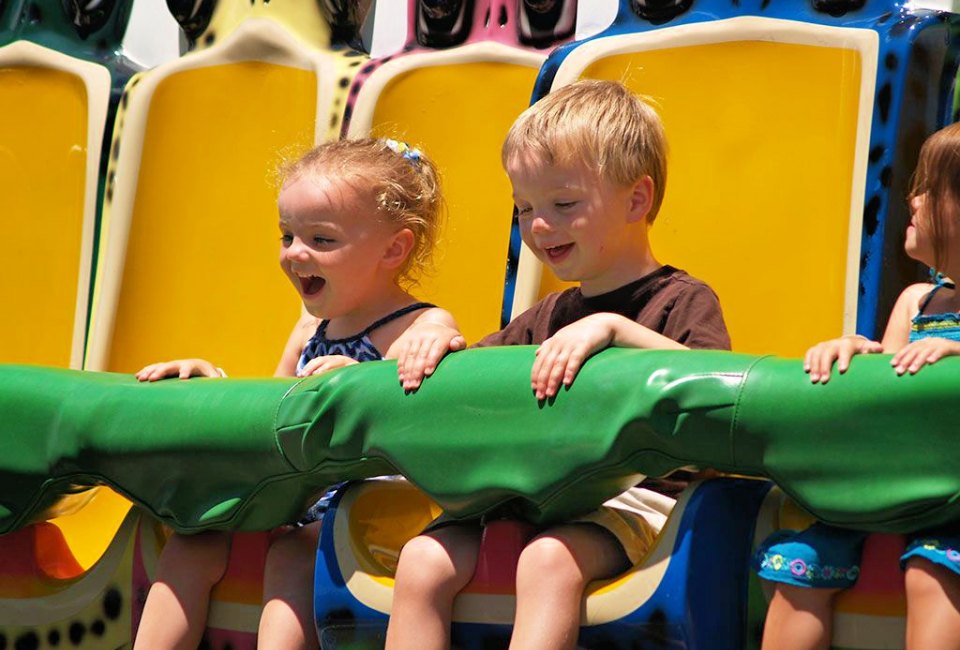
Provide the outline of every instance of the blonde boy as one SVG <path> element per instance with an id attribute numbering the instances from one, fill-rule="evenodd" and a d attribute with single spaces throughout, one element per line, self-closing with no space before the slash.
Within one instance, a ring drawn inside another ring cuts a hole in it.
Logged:
<path id="1" fill-rule="evenodd" d="M 524 112 L 513 125 L 503 146 L 502 162 L 511 180 L 523 241 L 560 279 L 579 282 L 579 287 L 550 295 L 499 331 L 478 342 L 477 346 L 539 344 L 530 380 L 536 399 L 553 397 L 561 385 L 570 386 L 583 363 L 593 354 L 609 346 L 666 349 L 710 348 L 729 349 L 729 340 L 716 295 L 707 285 L 675 268 L 659 264 L 650 247 L 649 230 L 662 204 L 666 178 L 666 141 L 656 112 L 619 83 L 583 80 L 552 93 Z M 522 551 L 517 568 L 517 607 L 511 648 L 575 648 L 584 590 L 589 581 L 613 577 L 641 558 L 664 521 L 674 501 L 662 492 L 675 492 L 683 483 L 644 482 L 660 492 L 637 487 L 580 519 L 540 531 Z M 480 529 L 466 524 L 434 528 L 407 543 L 400 555 L 387 648 L 448 648 L 453 599 L 469 580 L 475 567 Z M 412 384 L 425 370 L 416 357 L 402 356 L 400 377 Z"/>

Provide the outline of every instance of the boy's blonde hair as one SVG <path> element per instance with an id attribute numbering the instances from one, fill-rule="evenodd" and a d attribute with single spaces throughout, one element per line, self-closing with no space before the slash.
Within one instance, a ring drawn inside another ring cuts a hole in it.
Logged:
<path id="1" fill-rule="evenodd" d="M 653 203 L 647 216 L 648 222 L 653 223 L 663 201 L 667 174 L 667 144 L 661 120 L 651 106 L 618 82 L 595 80 L 583 80 L 550 93 L 521 114 L 510 129 L 502 149 L 502 161 L 505 166 L 523 156 L 531 155 L 547 164 L 568 164 L 578 160 L 596 169 L 605 180 L 623 186 L 632 185 L 644 176 L 652 178 L 654 189 Z"/>
<path id="2" fill-rule="evenodd" d="M 307 174 L 341 177 L 359 191 L 373 196 L 379 212 L 398 227 L 410 229 L 414 236 L 414 246 L 399 272 L 398 281 L 404 285 L 414 285 L 422 273 L 429 269 L 445 209 L 437 166 L 422 151 L 395 140 L 365 138 L 361 139 L 346 139 L 322 144 L 312 149 L 297 160 L 282 167 L 280 171 L 281 186 Z"/>
<path id="3" fill-rule="evenodd" d="M 927 217 L 934 249 L 935 261 L 935 268 L 942 269 L 946 266 L 949 254 L 947 233 L 949 226 L 946 219 L 960 219 L 960 123 L 954 123 L 932 134 L 922 145 L 916 170 L 914 174 L 909 199 L 924 194 L 924 204 L 923 211 Z M 955 223 L 954 227 L 960 227 L 960 223 Z"/>

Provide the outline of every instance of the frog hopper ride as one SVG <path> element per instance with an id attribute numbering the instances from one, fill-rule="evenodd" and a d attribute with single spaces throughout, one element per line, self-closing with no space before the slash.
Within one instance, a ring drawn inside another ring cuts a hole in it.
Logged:
<path id="1" fill-rule="evenodd" d="M 0 368 L 0 408 L 5 414 L 0 531 L 7 532 L 43 516 L 43 506 L 80 487 L 108 484 L 178 531 L 267 529 L 295 519 L 312 495 L 330 483 L 397 472 L 404 474 L 454 517 L 474 517 L 501 506 L 537 524 L 558 521 L 589 509 L 637 482 L 639 474 L 658 476 L 688 465 L 771 477 L 804 508 L 824 521 L 879 531 L 907 532 L 960 519 L 960 472 L 949 449 L 956 442 L 957 363 L 950 359 L 915 376 L 897 377 L 883 357 L 858 358 L 848 375 L 825 386 L 811 386 L 797 361 L 714 352 L 606 351 L 586 365 L 574 387 L 547 403 L 532 399 L 527 388 L 531 348 L 469 351 L 451 356 L 418 393 L 407 395 L 396 387 L 394 364 L 374 363 L 307 380 L 247 380 L 141 383 L 127 376 L 14 366 Z M 921 420 L 926 440 L 906 442 L 903 436 Z M 877 474 L 884 476 L 885 490 L 874 490 Z M 529 433 L 517 441 L 517 429 Z"/>

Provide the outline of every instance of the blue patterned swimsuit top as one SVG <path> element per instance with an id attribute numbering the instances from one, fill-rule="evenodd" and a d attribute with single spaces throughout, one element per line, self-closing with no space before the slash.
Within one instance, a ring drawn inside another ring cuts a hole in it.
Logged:
<path id="1" fill-rule="evenodd" d="M 944 286 L 955 288 L 951 282 L 938 275 L 935 279 L 935 285 L 921 305 L 917 315 L 912 320 L 909 335 L 909 342 L 931 337 L 937 337 L 960 342 L 960 313 L 954 312 L 931 314 L 924 314 L 925 309 L 936 293 Z"/>
<path id="2" fill-rule="evenodd" d="M 418 302 L 399 309 L 374 322 L 358 334 L 350 337 L 339 339 L 328 339 L 326 336 L 327 320 L 321 321 L 315 333 L 309 340 L 303 350 L 297 365 L 298 375 L 308 362 L 318 357 L 332 355 L 342 355 L 360 362 L 380 360 L 384 357 L 370 339 L 369 335 L 378 328 L 400 317 L 417 310 L 436 307 L 431 303 Z"/>

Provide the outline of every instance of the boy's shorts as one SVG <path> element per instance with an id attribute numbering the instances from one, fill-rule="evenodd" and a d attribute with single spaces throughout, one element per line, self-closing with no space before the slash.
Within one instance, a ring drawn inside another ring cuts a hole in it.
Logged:
<path id="1" fill-rule="evenodd" d="M 803 587 L 845 589 L 854 585 L 859 577 L 863 542 L 869 533 L 838 528 L 819 522 L 802 531 L 781 530 L 768 537 L 763 543 L 754 558 L 754 568 L 762 579 Z M 922 558 L 960 574 L 960 528 L 952 526 L 948 529 L 918 533 L 910 537 L 905 551 L 899 560 L 902 569 L 911 558 Z"/>
<path id="2" fill-rule="evenodd" d="M 675 500 L 669 497 L 647 489 L 634 487 L 604 503 L 595 510 L 563 523 L 587 523 L 599 526 L 614 536 L 623 549 L 632 566 L 639 562 L 652 545 L 673 507 Z M 423 532 L 433 531 L 449 525 L 468 526 L 479 526 L 483 522 L 476 520 L 457 520 L 442 514 L 425 528 Z"/>
<path id="3" fill-rule="evenodd" d="M 636 565 L 651 547 L 667 518 L 675 503 L 674 499 L 647 489 L 635 487 L 606 502 L 594 511 L 573 519 L 569 523 L 590 523 L 602 527 L 614 536 L 622 547 L 631 564 Z"/>

